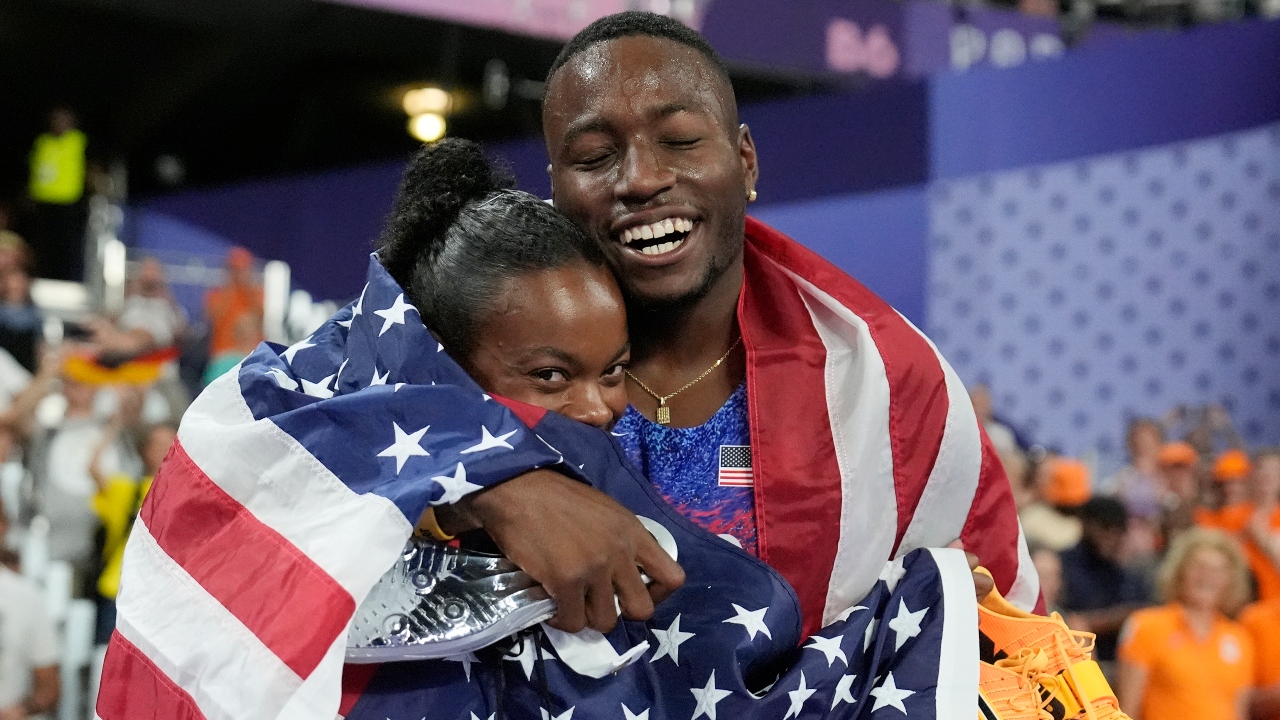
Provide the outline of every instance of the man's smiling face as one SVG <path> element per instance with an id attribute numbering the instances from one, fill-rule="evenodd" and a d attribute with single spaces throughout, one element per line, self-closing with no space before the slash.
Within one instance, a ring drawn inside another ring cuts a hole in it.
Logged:
<path id="1" fill-rule="evenodd" d="M 749 133 L 738 125 L 732 88 L 707 58 L 691 47 L 666 39 L 630 35 L 592 45 L 565 64 L 551 79 L 542 112 L 556 206 L 598 240 L 615 266 L 628 301 L 642 307 L 687 306 L 702 297 L 741 256 L 746 197 L 756 180 L 756 155 Z"/>

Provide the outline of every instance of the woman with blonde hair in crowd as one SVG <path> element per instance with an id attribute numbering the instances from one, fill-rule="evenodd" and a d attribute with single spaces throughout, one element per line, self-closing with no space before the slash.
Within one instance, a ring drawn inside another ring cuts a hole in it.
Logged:
<path id="1" fill-rule="evenodd" d="M 1178 536 L 1161 566 L 1158 582 L 1165 605 L 1135 612 L 1127 622 L 1121 638 L 1118 692 L 1123 709 L 1135 720 L 1247 720 L 1250 689 L 1254 676 L 1254 652 L 1252 641 L 1242 626 L 1230 619 L 1250 599 L 1247 563 L 1235 540 L 1220 531 L 1193 528 Z"/>

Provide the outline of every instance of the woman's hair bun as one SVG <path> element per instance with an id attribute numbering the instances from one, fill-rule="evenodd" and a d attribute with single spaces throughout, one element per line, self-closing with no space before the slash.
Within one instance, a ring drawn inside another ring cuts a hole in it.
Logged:
<path id="1" fill-rule="evenodd" d="M 420 253 L 437 249 L 445 234 L 467 204 L 481 200 L 493 192 L 514 187 L 514 181 L 510 175 L 492 165 L 479 144 L 461 138 L 447 138 L 423 147 L 414 155 L 406 169 L 379 253 L 381 260 L 394 277 L 403 282 L 402 273 L 407 272 Z"/>

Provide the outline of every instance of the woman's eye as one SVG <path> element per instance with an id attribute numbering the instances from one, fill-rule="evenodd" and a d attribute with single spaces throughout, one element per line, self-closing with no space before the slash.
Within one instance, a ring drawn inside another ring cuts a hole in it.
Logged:
<path id="1" fill-rule="evenodd" d="M 607 370 L 604 375 L 605 378 L 621 378 L 625 372 L 625 364 L 621 363 L 618 363 Z"/>
<path id="2" fill-rule="evenodd" d="M 552 368 L 545 368 L 532 372 L 533 376 L 542 381 L 547 382 L 564 382 L 568 380 L 568 376 L 564 371 Z"/>

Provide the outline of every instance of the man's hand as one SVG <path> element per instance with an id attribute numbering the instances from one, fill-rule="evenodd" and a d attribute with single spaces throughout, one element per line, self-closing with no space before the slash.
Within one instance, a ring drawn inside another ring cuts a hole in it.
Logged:
<path id="1" fill-rule="evenodd" d="M 630 511 L 600 491 L 551 470 L 536 470 L 472 495 L 451 507 L 452 513 L 485 529 L 506 556 L 542 585 L 559 605 L 556 616 L 549 621 L 554 628 L 573 633 L 588 627 L 606 633 L 616 626 L 618 604 L 625 618 L 642 621 L 652 616 L 654 606 L 684 584 L 684 573 Z M 641 570 L 652 579 L 647 588 L 640 576 Z"/>
<path id="2" fill-rule="evenodd" d="M 976 597 L 979 603 L 995 588 L 993 578 L 984 573 L 975 572 L 981 563 L 977 555 L 971 552 L 965 551 L 966 558 L 972 574 L 975 587 Z M 949 548 L 964 550 L 963 545 L 960 540 L 956 540 L 946 546 Z"/>

